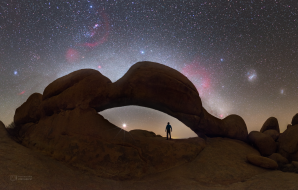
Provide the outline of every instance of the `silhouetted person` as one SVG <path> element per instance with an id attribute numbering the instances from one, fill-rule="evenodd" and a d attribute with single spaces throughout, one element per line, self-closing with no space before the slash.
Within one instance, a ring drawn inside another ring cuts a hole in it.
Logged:
<path id="1" fill-rule="evenodd" d="M 170 135 L 170 138 L 171 140 L 171 136 L 172 128 L 169 122 L 168 123 L 166 127 L 166 130 L 165 130 L 167 133 L 167 141 L 168 139 L 168 135 Z"/>

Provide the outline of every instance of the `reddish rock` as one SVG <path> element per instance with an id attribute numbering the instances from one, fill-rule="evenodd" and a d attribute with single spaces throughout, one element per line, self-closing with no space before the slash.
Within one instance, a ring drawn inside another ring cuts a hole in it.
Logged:
<path id="1" fill-rule="evenodd" d="M 268 156 L 276 152 L 277 146 L 274 140 L 269 135 L 256 131 L 251 131 L 248 136 L 249 142 L 251 143 L 260 151 L 261 155 L 266 156 Z"/>
<path id="2" fill-rule="evenodd" d="M 273 160 L 268 158 L 253 154 L 249 154 L 248 156 L 247 154 L 247 158 L 248 162 L 249 162 L 257 166 L 268 169 L 276 169 L 278 168 L 278 164 Z"/>
<path id="3" fill-rule="evenodd" d="M 285 130 L 278 140 L 279 144 L 279 153 L 285 157 L 290 161 L 298 161 L 298 125 L 293 126 Z"/>
<path id="4" fill-rule="evenodd" d="M 264 131 L 272 129 L 278 131 L 279 134 L 280 132 L 278 121 L 275 117 L 271 117 L 267 119 L 263 125 L 260 131 L 260 132 L 264 132 Z"/>
<path id="5" fill-rule="evenodd" d="M 275 130 L 271 129 L 264 131 L 263 133 L 268 135 L 272 137 L 275 142 L 277 140 L 279 136 L 279 132 Z"/>

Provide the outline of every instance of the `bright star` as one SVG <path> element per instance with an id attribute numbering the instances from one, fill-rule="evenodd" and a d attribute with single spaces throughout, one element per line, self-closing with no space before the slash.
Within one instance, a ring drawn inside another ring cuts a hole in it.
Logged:
<path id="1" fill-rule="evenodd" d="M 127 127 L 126 126 L 126 124 L 123 124 L 123 128 Z"/>
<path id="2" fill-rule="evenodd" d="M 141 54 L 144 54 L 146 52 L 142 51 L 141 50 Z"/>
<path id="3" fill-rule="evenodd" d="M 14 71 L 14 75 L 17 75 L 19 73 L 16 71 Z"/>
<path id="4" fill-rule="evenodd" d="M 91 4 L 90 8 L 94 7 L 92 6 Z"/>
<path id="5" fill-rule="evenodd" d="M 221 58 L 220 61 L 223 62 L 225 60 Z"/>

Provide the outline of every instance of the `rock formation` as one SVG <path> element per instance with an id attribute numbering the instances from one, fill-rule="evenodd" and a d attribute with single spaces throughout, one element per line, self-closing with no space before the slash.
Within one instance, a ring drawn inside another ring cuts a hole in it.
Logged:
<path id="1" fill-rule="evenodd" d="M 267 158 L 269 158 L 277 162 L 278 165 L 281 166 L 288 164 L 289 162 L 287 159 L 280 154 L 278 153 L 274 153 Z"/>
<path id="2" fill-rule="evenodd" d="M 247 154 L 247 160 L 251 163 L 255 165 L 263 168 L 272 169 L 276 169 L 278 168 L 278 164 L 273 160 L 268 158 L 253 154 L 249 154 L 248 156 Z"/>
<path id="3" fill-rule="evenodd" d="M 84 69 L 73 72 L 54 81 L 45 88 L 43 95 L 37 94 L 31 95 L 26 102 L 17 109 L 14 120 L 17 125 L 24 125 L 27 123 L 37 123 L 39 120 L 67 110 L 72 110 L 79 107 L 83 109 L 92 108 L 99 112 L 109 108 L 131 105 L 137 105 L 152 108 L 168 114 L 176 118 L 192 129 L 197 135 L 204 134 L 211 137 L 227 137 L 246 141 L 247 135 L 247 129 L 243 119 L 237 116 L 228 117 L 225 122 L 209 114 L 202 106 L 201 100 L 195 86 L 183 75 L 177 71 L 171 68 L 161 64 L 150 62 L 139 62 L 132 66 L 123 77 L 114 83 L 97 71 L 90 69 Z"/>
<path id="4" fill-rule="evenodd" d="M 297 125 L 298 123 L 298 113 L 294 115 L 291 122 L 292 125 Z"/>
<path id="5" fill-rule="evenodd" d="M 276 152 L 277 146 L 275 142 L 272 137 L 266 134 L 256 131 L 251 131 L 248 136 L 249 142 L 253 144 L 253 146 L 255 146 L 263 156 L 269 156 L 274 153 Z"/>
<path id="6" fill-rule="evenodd" d="M 273 129 L 270 129 L 265 131 L 262 133 L 269 135 L 271 138 L 272 136 L 272 138 L 275 142 L 277 140 L 279 136 L 279 132 Z"/>
<path id="7" fill-rule="evenodd" d="M 264 131 L 272 129 L 277 131 L 279 134 L 280 132 L 278 121 L 275 117 L 271 117 L 267 119 L 263 125 L 260 131 L 260 132 L 264 132 Z"/>
<path id="8" fill-rule="evenodd" d="M 197 138 L 167 142 L 151 133 L 137 131 L 127 132 L 110 123 L 97 113 L 109 108 L 131 105 L 145 106 L 164 112 L 178 119 L 199 135 L 227 137 L 246 141 L 248 133 L 245 123 L 241 117 L 236 115 L 229 116 L 223 120 L 218 119 L 211 115 L 203 108 L 197 89 L 184 75 L 169 67 L 157 63 L 147 62 L 139 62 L 131 67 L 123 77 L 114 83 L 97 71 L 90 69 L 84 69 L 73 72 L 54 81 L 46 87 L 42 95 L 37 93 L 32 94 L 16 111 L 14 121 L 19 129 L 19 139 L 22 144 L 32 149 L 38 150 L 54 158 L 68 163 L 73 166 L 90 171 L 99 176 L 108 178 L 125 179 L 140 177 L 147 174 L 159 172 L 193 160 L 205 146 L 203 139 Z M 159 149 L 154 148 L 159 145 Z"/>
<path id="9" fill-rule="evenodd" d="M 290 127 L 284 131 L 282 135 L 281 134 L 278 140 L 279 144 L 279 152 L 282 156 L 286 157 L 289 161 L 298 161 L 298 125 L 293 125 L 295 126 Z"/>

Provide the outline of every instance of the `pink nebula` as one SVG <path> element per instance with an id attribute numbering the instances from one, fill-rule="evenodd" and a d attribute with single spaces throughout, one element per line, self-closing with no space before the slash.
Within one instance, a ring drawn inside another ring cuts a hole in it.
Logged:
<path id="1" fill-rule="evenodd" d="M 204 96 L 208 95 L 210 92 L 210 78 L 208 73 L 206 69 L 202 66 L 195 62 L 189 64 L 187 64 L 182 68 L 181 73 L 185 75 L 195 86 L 197 89 L 201 97 Z"/>
<path id="2" fill-rule="evenodd" d="M 25 91 L 22 91 L 22 92 L 18 94 L 21 95 L 25 93 Z"/>
<path id="3" fill-rule="evenodd" d="M 80 57 L 80 53 L 76 50 L 71 48 L 69 48 L 66 53 L 66 58 L 69 63 L 72 63 L 77 61 L 77 59 L 78 61 Z"/>
<path id="4" fill-rule="evenodd" d="M 77 46 L 80 46 L 93 48 L 106 42 L 109 34 L 109 24 L 107 15 L 103 12 L 101 13 L 103 20 L 102 27 L 98 24 L 97 23 L 92 27 L 91 28 L 91 32 L 90 32 L 92 40 L 93 38 L 95 42 L 90 42 L 92 43 L 87 42 L 82 44 L 78 44 Z"/>

